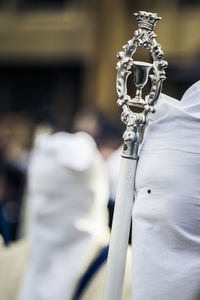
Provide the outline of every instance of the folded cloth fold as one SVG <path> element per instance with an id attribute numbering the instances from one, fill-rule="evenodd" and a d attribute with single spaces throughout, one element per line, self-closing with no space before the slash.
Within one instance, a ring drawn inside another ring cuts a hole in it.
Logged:
<path id="1" fill-rule="evenodd" d="M 169 300 L 173 299 L 190 300 L 200 300 L 200 261 L 199 257 L 200 249 L 200 140 L 200 81 L 199 81 L 188 89 L 180 101 L 162 94 L 159 99 L 156 113 L 149 116 L 149 124 L 145 131 L 144 140 L 140 150 L 140 154 L 136 176 L 136 198 L 133 213 L 133 234 L 132 238 L 133 244 L 133 300 Z"/>

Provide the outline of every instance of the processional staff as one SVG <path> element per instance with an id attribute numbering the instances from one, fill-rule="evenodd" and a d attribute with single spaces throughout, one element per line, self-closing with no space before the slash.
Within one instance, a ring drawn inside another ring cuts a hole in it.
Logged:
<path id="1" fill-rule="evenodd" d="M 138 155 L 138 150 L 139 146 L 142 141 L 142 131 L 147 125 L 147 117 L 150 112 L 155 112 L 155 105 L 161 92 L 163 80 L 166 78 L 164 69 L 167 67 L 167 62 L 163 58 L 163 52 L 160 45 L 156 41 L 156 35 L 153 30 L 156 23 L 161 19 L 157 14 L 143 11 L 139 11 L 138 13 L 134 13 L 138 22 L 139 29 L 136 30 L 132 39 L 123 47 L 123 51 L 118 53 L 119 62 L 117 64 L 117 91 L 118 97 L 117 104 L 122 107 L 121 121 L 125 123 L 126 127 L 123 137 L 124 142 L 121 160 L 119 177 L 114 215 L 109 250 L 104 291 L 104 300 L 121 300 L 122 294 L 123 284 L 130 227 L 132 211 L 134 202 L 134 186 Z M 149 63 L 137 61 L 134 61 L 132 57 L 138 47 L 142 48 L 149 49 L 153 62 Z M 136 88 L 136 95 L 132 99 L 127 93 L 127 80 L 133 67 L 134 73 L 134 80 Z M 151 81 L 151 88 L 149 94 L 145 97 L 142 96 L 142 89 L 147 84 L 149 77 Z M 133 112 L 130 107 L 135 105 L 139 106 L 143 111 L 139 113 Z"/>

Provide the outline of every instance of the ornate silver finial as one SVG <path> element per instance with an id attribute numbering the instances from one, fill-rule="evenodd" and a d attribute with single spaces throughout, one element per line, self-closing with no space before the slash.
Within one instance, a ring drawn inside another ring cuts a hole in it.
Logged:
<path id="1" fill-rule="evenodd" d="M 154 30 L 154 27 L 159 20 L 161 20 L 161 18 L 156 15 L 158 14 L 154 13 L 142 11 L 137 12 L 139 13 L 134 13 L 138 22 L 138 27 L 141 28 L 149 30 Z"/>
<path id="2" fill-rule="evenodd" d="M 122 111 L 121 120 L 127 125 L 126 130 L 123 136 L 124 142 L 124 147 L 123 156 L 135 158 L 138 156 L 138 146 L 142 139 L 142 129 L 147 125 L 147 116 L 149 112 L 154 112 L 155 110 L 154 106 L 161 92 L 163 80 L 166 78 L 164 69 L 166 68 L 168 64 L 163 58 L 163 52 L 160 45 L 156 42 L 156 35 L 153 31 L 155 25 L 160 18 L 154 13 L 140 11 L 134 14 L 138 21 L 138 25 L 139 29 L 136 30 L 133 37 L 123 48 L 124 51 L 118 53 L 119 62 L 117 64 L 117 90 L 118 98 L 117 102 L 119 106 L 122 106 L 123 113 Z M 153 62 L 149 63 L 144 62 L 134 61 L 132 57 L 138 47 L 149 49 Z M 127 93 L 127 82 L 128 76 L 132 73 L 130 68 L 134 68 L 134 80 L 136 87 L 136 94 L 134 98 L 131 98 Z M 142 90 L 150 77 L 151 81 L 151 86 L 150 93 L 144 99 L 142 96 Z M 133 106 L 134 105 L 138 105 L 143 108 L 143 113 L 133 113 L 129 106 Z"/>

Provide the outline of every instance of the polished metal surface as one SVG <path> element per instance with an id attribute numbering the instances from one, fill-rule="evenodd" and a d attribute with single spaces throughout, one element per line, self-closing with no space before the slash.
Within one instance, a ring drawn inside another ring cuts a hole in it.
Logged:
<path id="1" fill-rule="evenodd" d="M 152 66 L 152 64 L 147 63 L 143 62 L 135 61 L 133 62 L 134 72 L 134 78 L 135 86 L 137 87 L 136 94 L 135 98 L 134 98 L 129 101 L 129 105 L 130 103 L 135 104 L 144 104 L 145 102 L 146 101 L 142 99 L 142 90 L 143 88 L 147 83 L 149 75 L 149 71 L 151 70 Z"/>
<path id="2" fill-rule="evenodd" d="M 137 159 L 138 154 L 136 150 L 139 146 L 133 145 L 131 147 L 131 143 L 138 144 L 142 141 L 142 130 L 147 124 L 147 116 L 149 112 L 154 112 L 155 108 L 154 106 L 161 92 L 163 80 L 165 79 L 165 69 L 168 64 L 163 58 L 163 52 L 160 45 L 156 42 L 156 35 L 153 31 L 156 23 L 161 19 L 157 14 L 143 11 L 134 14 L 138 22 L 139 29 L 136 30 L 132 39 L 123 47 L 123 51 L 118 53 L 119 62 L 117 64 L 117 83 L 116 85 L 118 97 L 117 104 L 122 107 L 121 119 L 126 125 L 126 130 L 123 136 L 124 142 L 128 143 L 132 150 L 128 152 L 128 149 L 124 150 L 122 156 L 127 157 L 127 152 L 130 159 L 130 157 Z M 149 49 L 152 59 L 152 63 L 135 61 L 132 57 L 138 48 L 142 48 Z M 127 92 L 127 79 L 132 72 L 131 69 L 134 69 L 134 81 L 136 88 L 136 94 L 134 98 L 130 97 Z M 142 90 L 147 83 L 150 77 L 151 83 L 151 88 L 149 94 L 143 98 L 142 94 Z M 141 113 L 134 113 L 129 106 L 133 106 L 138 105 L 144 109 Z"/>

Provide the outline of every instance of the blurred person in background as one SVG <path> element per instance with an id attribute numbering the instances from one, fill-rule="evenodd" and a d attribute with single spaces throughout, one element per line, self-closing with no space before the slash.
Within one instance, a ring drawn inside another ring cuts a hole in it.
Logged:
<path id="1" fill-rule="evenodd" d="M 109 182 L 109 193 L 108 202 L 109 222 L 109 227 L 111 228 L 112 221 L 113 217 L 115 197 L 116 193 L 119 171 L 120 163 L 120 159 L 122 151 L 122 127 L 121 127 L 113 121 L 108 119 L 104 117 L 93 108 L 83 107 L 85 108 L 80 109 L 75 116 L 73 124 L 73 131 L 83 131 L 89 133 L 95 140 L 97 144 L 98 149 L 104 158 Z"/>
<path id="2" fill-rule="evenodd" d="M 78 278 L 85 264 L 89 259 L 90 255 L 94 255 L 101 250 L 99 240 L 103 243 L 106 238 L 107 221 L 105 204 L 107 200 L 107 182 L 101 158 L 91 137 L 84 133 L 77 133 L 73 135 L 66 133 L 57 133 L 53 135 L 41 135 L 38 139 L 36 143 L 29 171 L 29 183 L 28 192 L 32 215 L 32 222 L 30 225 L 30 257 L 25 274 L 19 299 L 62 299 L 71 299 L 78 282 Z"/>
<path id="3" fill-rule="evenodd" d="M 27 115 L 20 114 L 14 113 L 9 113 L 4 115 L 0 119 L 0 147 L 1 153 L 4 159 L 16 168 L 17 168 L 23 172 L 26 172 L 28 165 L 32 139 L 33 126 L 34 124 L 31 118 Z"/>
<path id="4" fill-rule="evenodd" d="M 72 130 L 73 132 L 77 132 L 82 131 L 87 133 L 91 136 L 92 136 L 95 141 L 96 141 L 101 131 L 100 118 L 99 114 L 95 108 L 85 106 L 87 107 L 83 107 L 77 111 L 73 120 Z"/>
<path id="5" fill-rule="evenodd" d="M 0 123 L 0 232 L 4 239 L 4 243 L 8 245 L 9 243 L 18 239 L 18 235 L 21 217 L 21 208 L 25 182 L 26 171 L 29 159 L 29 149 L 31 137 L 31 120 L 19 115 L 12 114 L 1 116 Z"/>
<path id="6" fill-rule="evenodd" d="M 24 187 L 25 177 L 24 173 L 18 168 L 0 158 L 0 233 L 2 236 L 6 245 L 10 244 L 9 243 L 18 239 L 18 232 L 20 221 L 21 210 L 21 206 L 23 194 Z"/>
<path id="7" fill-rule="evenodd" d="M 74 118 L 72 131 L 75 132 L 79 131 L 83 131 L 91 135 L 94 139 L 97 144 L 98 148 L 102 155 L 105 160 L 121 145 L 122 141 L 122 129 L 121 124 L 117 124 L 112 120 L 110 120 L 95 109 L 91 107 L 84 107 L 78 111 Z"/>
<path id="8" fill-rule="evenodd" d="M 22 280 L 18 299 L 22 300 L 27 299 L 32 300 L 75 299 L 102 299 L 105 271 L 105 262 L 107 257 L 109 232 L 107 222 L 108 181 L 104 163 L 94 141 L 88 134 L 81 132 L 72 134 L 62 132 L 51 135 L 42 135 L 37 139 L 33 153 L 28 174 L 28 197 L 30 202 L 31 214 L 29 237 L 29 246 L 27 267 Z M 22 241 L 15 246 L 10 247 L 7 251 L 0 251 L 0 270 L 7 270 L 7 276 L 0 271 L 1 293 L 5 300 L 16 299 L 21 278 L 26 263 L 27 251 L 27 243 Z M 124 299 L 131 299 L 131 266 L 129 253 L 126 282 L 126 287 L 124 291 Z M 12 268 L 12 276 L 9 275 Z"/>

